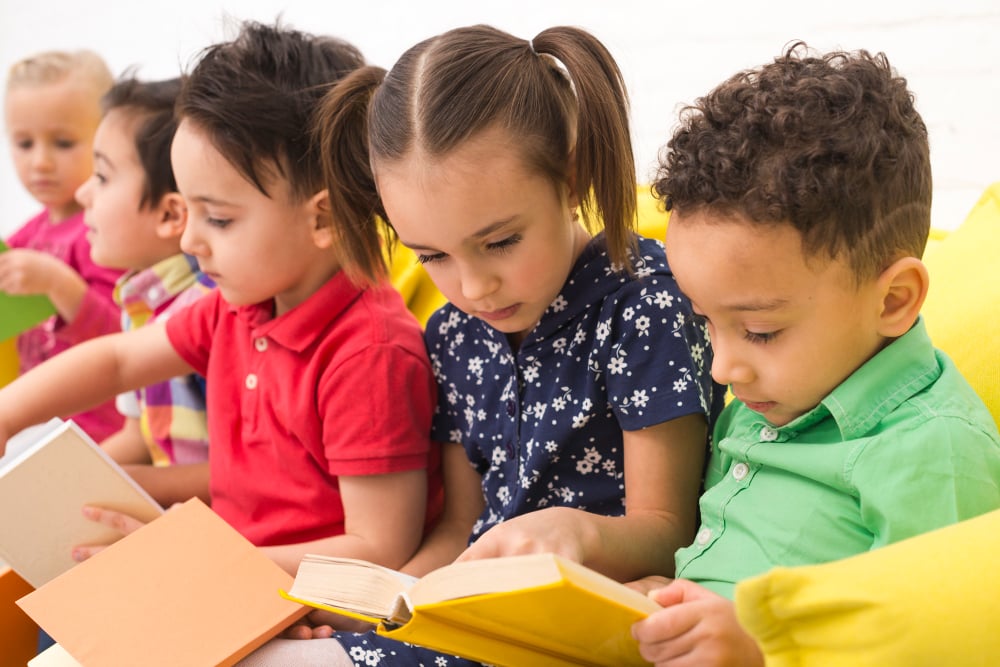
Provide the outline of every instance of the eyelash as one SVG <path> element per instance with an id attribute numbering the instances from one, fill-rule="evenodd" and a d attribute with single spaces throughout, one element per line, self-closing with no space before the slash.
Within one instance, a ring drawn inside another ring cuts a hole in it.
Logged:
<path id="1" fill-rule="evenodd" d="M 767 344 L 775 339 L 779 332 L 758 333 L 747 331 L 744 335 L 745 340 L 751 343 L 760 344 Z"/>
<path id="2" fill-rule="evenodd" d="M 523 237 L 519 234 L 514 234 L 510 236 L 494 243 L 487 244 L 487 250 L 499 254 L 504 254 L 510 252 L 513 246 L 520 242 Z M 443 260 L 447 256 L 443 253 L 436 253 L 434 254 L 418 254 L 416 259 L 418 263 L 423 264 L 431 263 Z"/>
<path id="3" fill-rule="evenodd" d="M 773 341 L 778 335 L 780 331 L 762 333 L 745 331 L 743 336 L 746 341 L 755 344 L 766 344 Z M 696 323 L 703 326 L 708 326 L 710 322 L 707 316 L 693 312 L 693 317 Z"/>
<path id="4" fill-rule="evenodd" d="M 232 221 L 232 219 L 224 219 L 216 218 L 210 216 L 206 217 L 206 222 L 210 225 L 217 227 L 221 229 L 227 227 Z"/>

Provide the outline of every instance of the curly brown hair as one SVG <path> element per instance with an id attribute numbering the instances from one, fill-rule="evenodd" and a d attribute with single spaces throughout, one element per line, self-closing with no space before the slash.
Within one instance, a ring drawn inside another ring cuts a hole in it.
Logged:
<path id="1" fill-rule="evenodd" d="M 921 257 L 930 228 L 931 176 L 927 131 L 904 79 L 896 74 L 883 53 L 837 51 L 814 57 L 804 43 L 796 42 L 771 63 L 735 75 L 682 111 L 680 123 L 662 152 L 654 193 L 677 214 L 706 210 L 724 217 L 738 215 L 761 224 L 791 224 L 802 236 L 804 251 L 811 256 L 845 257 L 858 281 L 875 276 L 901 256 Z"/>

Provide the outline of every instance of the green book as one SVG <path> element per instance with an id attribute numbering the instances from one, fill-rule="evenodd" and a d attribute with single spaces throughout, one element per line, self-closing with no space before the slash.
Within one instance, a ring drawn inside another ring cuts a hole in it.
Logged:
<path id="1" fill-rule="evenodd" d="M 0 290 L 0 342 L 7 340 L 33 327 L 56 313 L 55 309 L 48 297 L 41 295 L 12 295 Z M 0 239 L 0 252 L 5 252 L 10 248 Z"/>

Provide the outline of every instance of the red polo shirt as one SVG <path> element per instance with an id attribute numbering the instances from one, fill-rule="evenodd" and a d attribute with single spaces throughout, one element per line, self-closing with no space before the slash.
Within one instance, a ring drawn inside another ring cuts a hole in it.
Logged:
<path id="1" fill-rule="evenodd" d="M 429 468 L 429 514 L 437 513 L 440 497 L 439 454 L 429 442 L 430 421 L 435 404 L 435 383 L 418 324 L 394 289 L 388 286 L 359 290 L 340 271 L 306 301 L 276 319 L 270 302 L 245 308 L 228 305 L 216 291 L 169 318 L 166 331 L 175 350 L 198 372 L 206 376 L 212 508 L 257 546 L 292 544 L 344 533 L 344 514 L 336 476 L 356 476 Z"/>

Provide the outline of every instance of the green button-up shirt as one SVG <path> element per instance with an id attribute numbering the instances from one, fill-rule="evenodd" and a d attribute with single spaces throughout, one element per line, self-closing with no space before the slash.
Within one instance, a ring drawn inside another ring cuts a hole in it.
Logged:
<path id="1" fill-rule="evenodd" d="M 934 349 L 921 319 L 908 333 L 891 343 L 838 386 L 818 406 L 783 427 L 775 427 L 736 400 L 729 404 L 716 425 L 713 451 L 706 474 L 706 490 L 700 499 L 701 523 L 693 544 L 676 552 L 677 577 L 691 579 L 731 599 L 735 582 L 779 566 L 821 563 L 860 553 L 1000 507 L 1000 436 L 989 412 L 946 355 Z"/>

